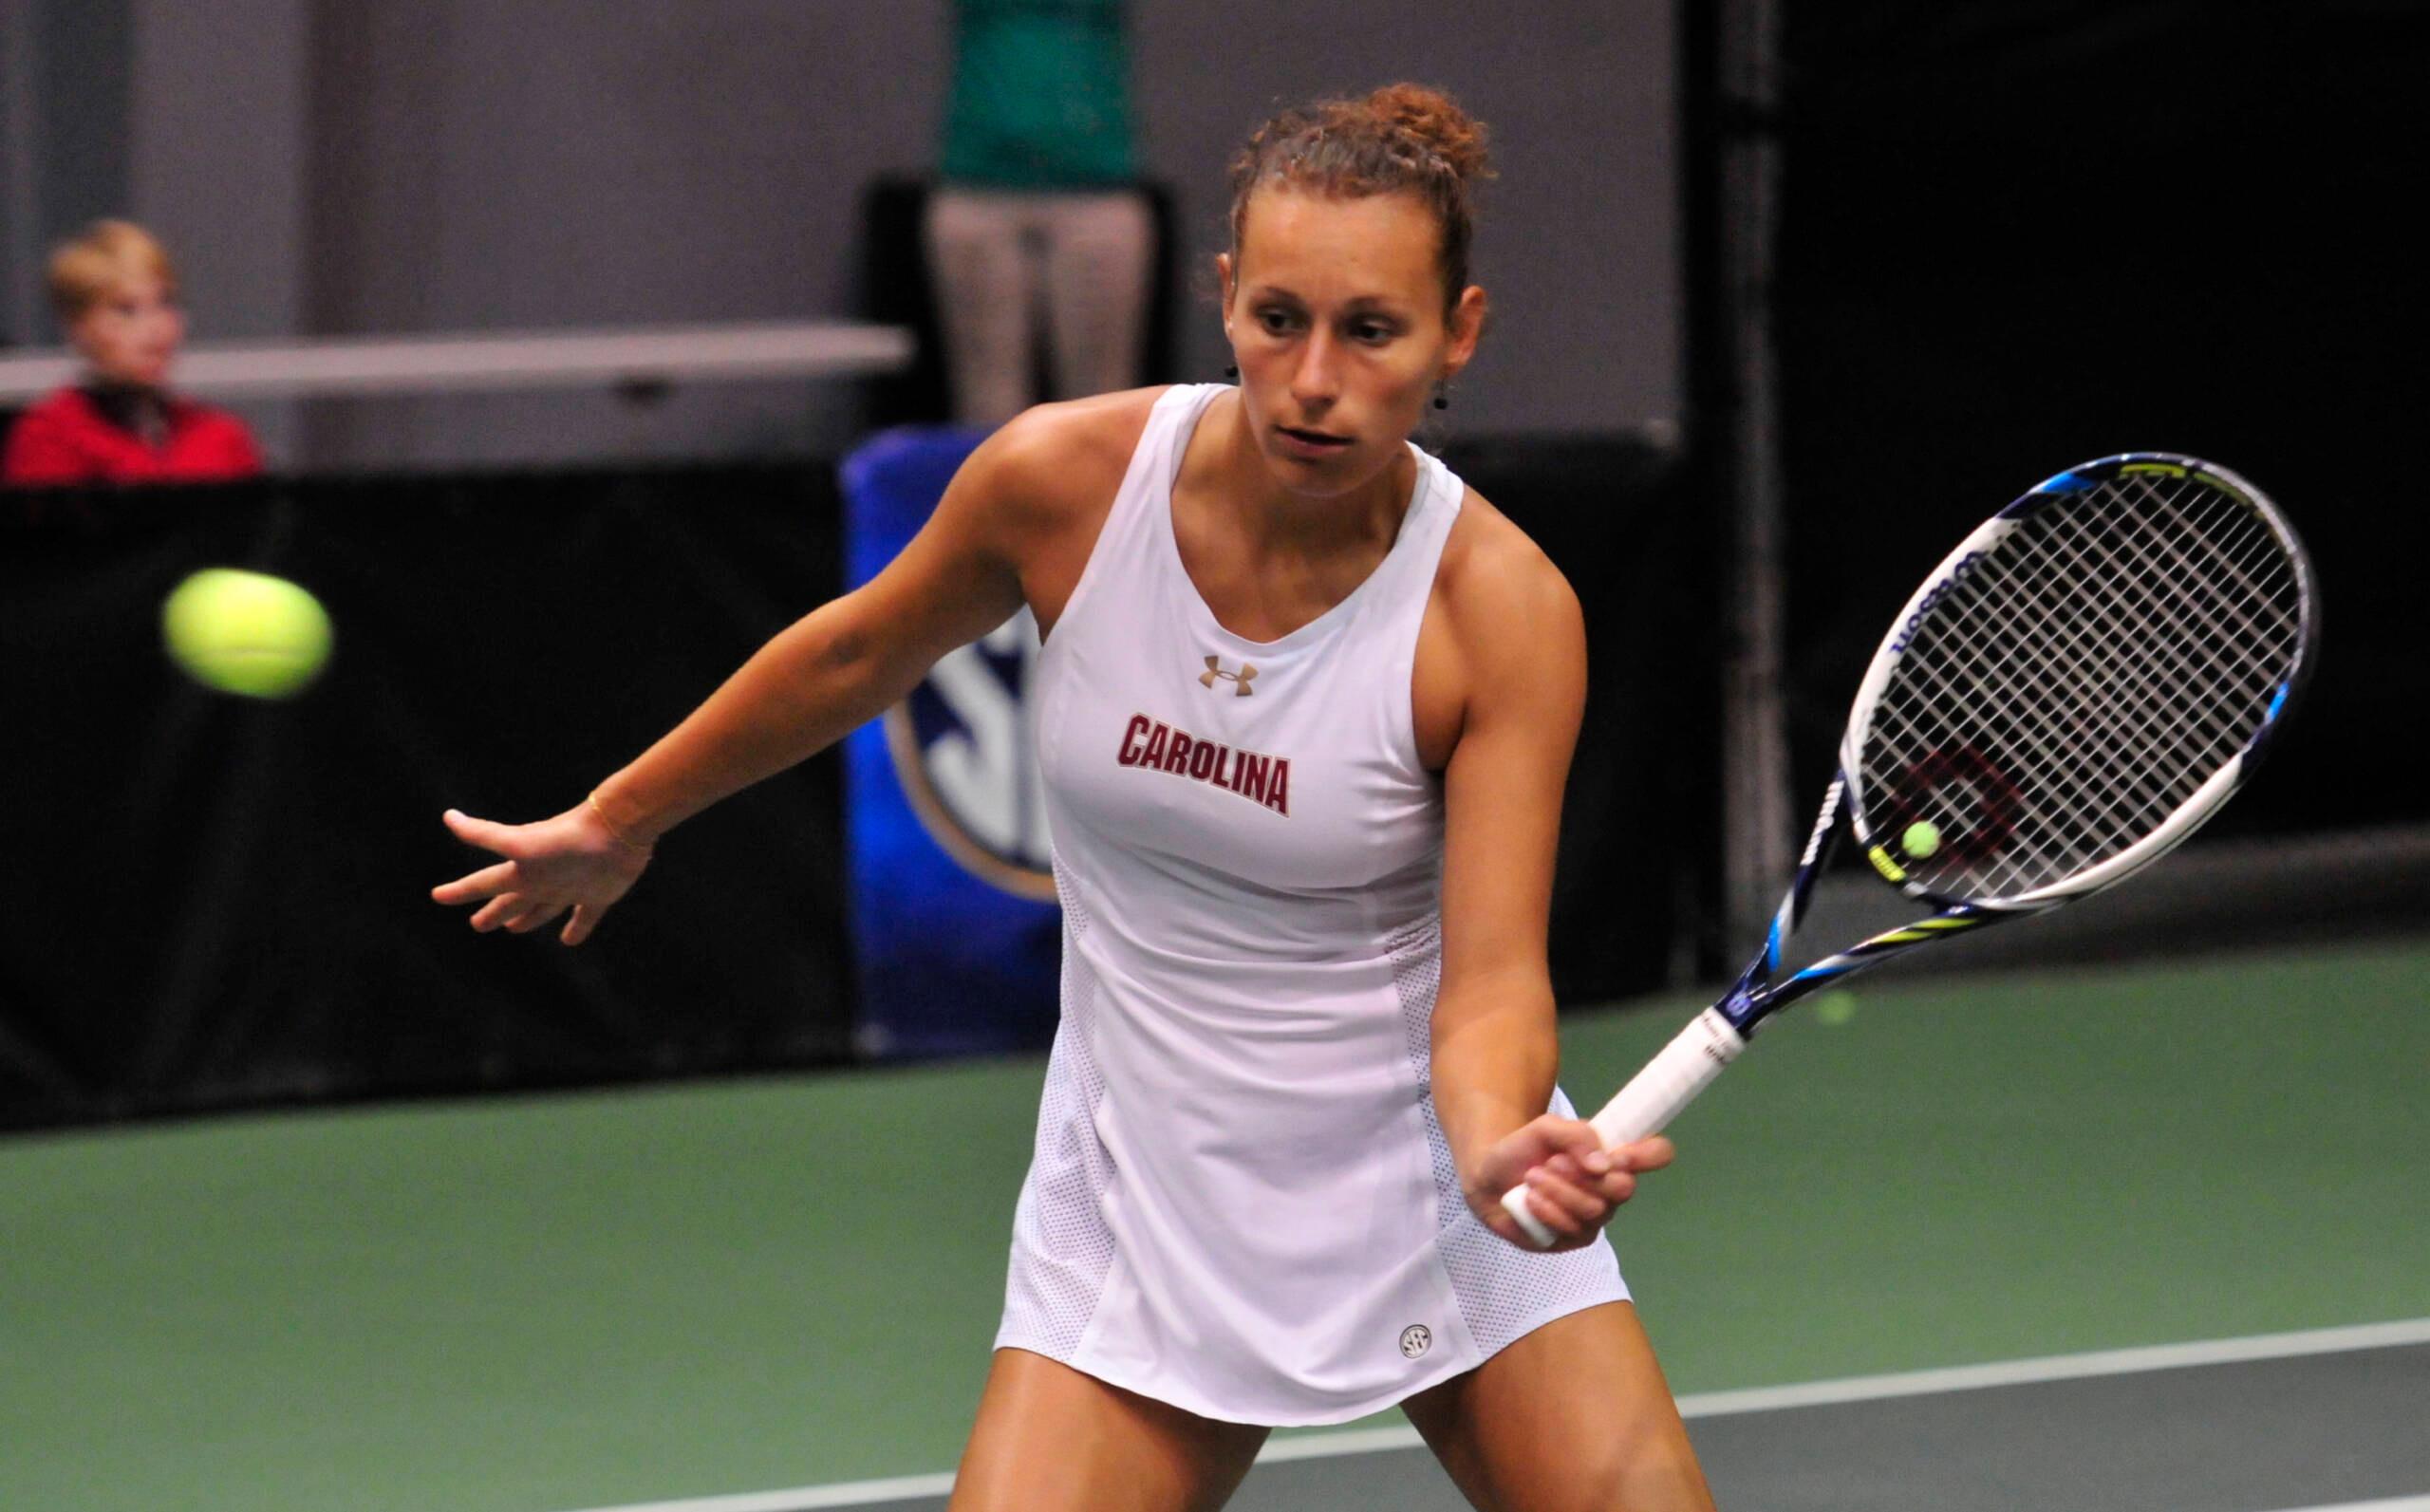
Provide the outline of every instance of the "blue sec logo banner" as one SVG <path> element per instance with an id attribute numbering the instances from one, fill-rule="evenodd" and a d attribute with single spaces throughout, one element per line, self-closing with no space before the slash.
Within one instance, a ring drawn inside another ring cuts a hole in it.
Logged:
<path id="1" fill-rule="evenodd" d="M 1039 1047 L 1051 1040 L 1057 1009 L 1060 925 L 1030 709 L 1025 700 L 1039 644 L 1034 622 L 1025 610 L 983 639 L 944 657 L 909 699 L 845 741 L 846 811 L 850 919 L 859 978 L 857 1044 L 870 1055 L 936 1055 Z M 880 433 L 841 465 L 847 586 L 867 583 L 896 556 L 932 513 L 950 478 L 985 433 L 960 428 L 910 427 Z"/>

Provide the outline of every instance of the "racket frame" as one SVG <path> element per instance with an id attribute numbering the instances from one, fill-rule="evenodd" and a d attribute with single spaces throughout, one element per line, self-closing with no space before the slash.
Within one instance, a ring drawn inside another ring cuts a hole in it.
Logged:
<path id="1" fill-rule="evenodd" d="M 1852 705 L 1834 773 L 1797 868 L 1758 953 L 1723 997 L 1695 1018 L 1590 1121 L 1606 1149 L 1658 1132 L 1740 1053 L 1768 1017 L 1843 977 L 1910 949 L 2012 919 L 2039 914 L 2113 886 L 2160 859 L 2196 830 L 2251 776 L 2308 683 L 2316 657 L 2318 614 L 2313 569 L 2300 540 L 2272 501 L 2246 480 L 2219 465 L 2180 454 L 2135 451 L 2084 463 L 2043 481 L 1970 532 L 1913 592 L 1874 654 Z M 2239 499 L 2273 532 L 2294 570 L 2300 620 L 2293 663 L 2248 742 L 2147 835 L 2099 864 L 2012 898 L 1970 898 L 1936 893 L 1898 867 L 1880 839 L 1867 833 L 1853 780 L 1875 707 L 1930 609 L 2000 540 L 2051 504 L 2130 472 L 2195 477 Z M 1782 980 L 1772 980 L 1839 841 L 1843 808 L 1848 830 L 1882 879 L 1936 911 L 1810 963 Z M 1556 1238 L 1528 1209 L 1524 1183 L 1504 1195 L 1503 1205 L 1541 1248 Z"/>
<path id="2" fill-rule="evenodd" d="M 1769 929 L 1765 945 L 1716 1008 L 1745 1036 L 1764 1018 L 1839 978 L 1900 951 L 2007 920 L 2037 914 L 2113 886 L 2158 861 L 2193 833 L 2251 776 L 2310 678 L 2318 631 L 2315 582 L 2308 552 L 2277 507 L 2250 482 L 2216 463 L 2179 454 L 2134 451 L 2072 467 L 2038 484 L 1971 532 L 1915 590 L 1884 636 L 1860 681 L 1842 737 L 1839 764 L 1798 869 Z M 2195 477 L 2238 499 L 2274 534 L 2295 573 L 2300 620 L 2292 665 L 2247 744 L 2145 837 L 2091 868 L 2012 898 L 1972 898 L 1938 893 L 1904 873 L 1879 838 L 1867 832 L 1854 778 L 1874 709 L 1929 610 L 1997 542 L 2047 507 L 2127 473 Z M 1847 810 L 1848 831 L 1882 879 L 1938 911 L 1866 940 L 1774 983 L 1785 945 L 1802 921 L 1812 888 L 1830 861 L 1841 809 Z"/>

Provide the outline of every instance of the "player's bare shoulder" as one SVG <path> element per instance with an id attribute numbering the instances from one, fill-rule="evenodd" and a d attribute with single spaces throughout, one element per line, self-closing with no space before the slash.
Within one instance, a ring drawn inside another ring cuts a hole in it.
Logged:
<path id="1" fill-rule="evenodd" d="M 1574 732 L 1584 700 L 1585 643 L 1582 611 L 1569 583 L 1540 548 L 1506 516 L 1470 489 L 1446 541 L 1421 634 L 1411 693 L 1420 757 L 1430 770 L 1442 771 L 1454 748 L 1484 715 L 1497 710 L 1521 723 Z"/>
<path id="2" fill-rule="evenodd" d="M 1075 587 L 1110 513 L 1161 388 L 1125 391 L 1037 406 L 1015 418 L 983 441 L 958 474 L 938 513 L 940 522 L 952 513 L 990 555 L 1011 567 L 1042 629 L 1051 626 Z"/>
<path id="3" fill-rule="evenodd" d="M 1584 644 L 1582 611 L 1575 589 L 1541 548 L 1501 511 L 1470 488 L 1445 544 L 1434 589 L 1436 609 L 1462 644 L 1465 660 L 1498 663 L 1511 655 L 1535 660 L 1547 654 L 1573 653 L 1582 662 Z"/>
<path id="4" fill-rule="evenodd" d="M 1088 525 L 1090 535 L 1112 501 L 1161 389 L 1150 387 L 1038 405 L 1013 419 L 982 442 L 963 468 L 964 477 L 981 493 L 988 512 L 1019 535 L 1054 534 L 1076 525 Z"/>

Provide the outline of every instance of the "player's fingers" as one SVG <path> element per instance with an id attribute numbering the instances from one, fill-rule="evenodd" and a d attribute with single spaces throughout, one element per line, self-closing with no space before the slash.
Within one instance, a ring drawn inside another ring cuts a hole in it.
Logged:
<path id="1" fill-rule="evenodd" d="M 513 854 L 514 827 L 477 818 L 452 809 L 443 812 L 442 819 L 446 826 L 460 841 L 506 855 Z"/>
<path id="2" fill-rule="evenodd" d="M 1537 1126 L 1542 1137 L 1551 1152 L 1548 1158 L 1566 1157 L 1582 1166 L 1601 1151 L 1601 1141 L 1591 1124 L 1583 1120 L 1547 1115 Z"/>
<path id="3" fill-rule="evenodd" d="M 571 910 L 567 923 L 560 933 L 561 943 L 570 946 L 581 944 L 589 936 L 595 924 L 596 913 L 589 905 L 577 904 Z"/>
<path id="4" fill-rule="evenodd" d="M 435 902 L 450 905 L 474 903 L 514 887 L 519 880 L 517 864 L 510 861 L 496 864 L 433 888 L 431 894 Z"/>
<path id="5" fill-rule="evenodd" d="M 1530 1182 L 1527 1190 L 1526 1205 L 1539 1223 L 1555 1237 L 1551 1246 L 1537 1245 L 1532 1235 L 1523 1236 L 1517 1232 L 1515 1223 L 1505 1236 L 1532 1249 L 1560 1247 L 1578 1239 L 1581 1232 L 1580 1226 L 1565 1208 L 1540 1193 Z"/>
<path id="6" fill-rule="evenodd" d="M 526 905 L 527 899 L 519 892 L 504 892 L 493 898 L 472 915 L 469 922 L 477 932 L 490 932 L 518 913 Z"/>
<path id="7" fill-rule="evenodd" d="M 1616 1206 L 1629 1200 L 1635 1193 L 1637 1184 L 1636 1176 L 1629 1170 L 1617 1168 L 1585 1185 L 1607 1204 Z"/>
<path id="8" fill-rule="evenodd" d="M 1567 1153 L 1556 1154 L 1542 1164 L 1541 1168 L 1583 1190 L 1599 1192 L 1620 1170 L 1610 1156 L 1599 1150 L 1589 1150 L 1583 1158 L 1574 1158 Z"/>
<path id="9" fill-rule="evenodd" d="M 1675 1155 L 1675 1146 L 1667 1136 L 1653 1135 L 1617 1148 L 1612 1153 L 1616 1166 L 1639 1172 L 1662 1169 L 1672 1163 Z"/>
<path id="10" fill-rule="evenodd" d="M 1531 1207 L 1547 1225 L 1565 1237 L 1575 1237 L 1587 1231 L 1607 1217 L 1611 1205 L 1599 1197 L 1541 1167 L 1527 1178 Z"/>
<path id="11" fill-rule="evenodd" d="M 505 926 L 511 933 L 523 934 L 533 932 L 553 920 L 567 906 L 561 902 L 539 900 L 527 900 L 526 905 L 507 919 Z"/>

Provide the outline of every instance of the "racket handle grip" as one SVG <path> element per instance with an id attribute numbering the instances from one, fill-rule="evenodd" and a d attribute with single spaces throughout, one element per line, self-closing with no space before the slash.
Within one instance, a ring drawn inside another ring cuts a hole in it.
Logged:
<path id="1" fill-rule="evenodd" d="M 1590 1121 L 1606 1150 L 1658 1132 L 1685 1109 L 1746 1046 L 1745 1036 L 1716 1009 L 1708 1009 L 1687 1026 Z M 1502 1204 L 1538 1248 L 1549 1248 L 1557 1236 L 1535 1216 L 1527 1204 L 1527 1187 L 1523 1183 L 1505 1194 Z"/>

